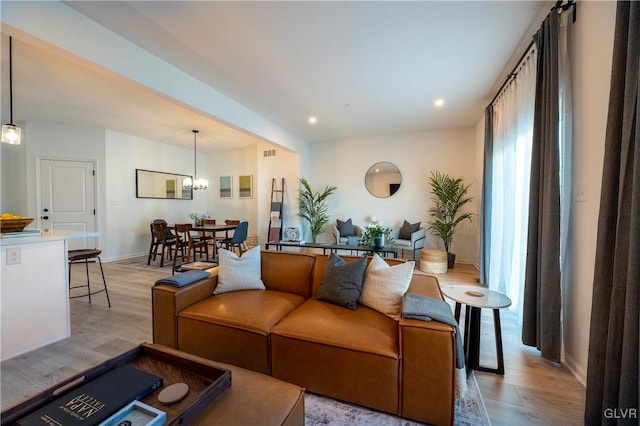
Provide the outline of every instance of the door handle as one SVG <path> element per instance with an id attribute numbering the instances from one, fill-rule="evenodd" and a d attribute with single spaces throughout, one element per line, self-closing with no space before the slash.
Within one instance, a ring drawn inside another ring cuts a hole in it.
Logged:
<path id="1" fill-rule="evenodd" d="M 42 216 L 41 219 L 46 220 L 50 219 L 49 218 L 48 216 Z"/>

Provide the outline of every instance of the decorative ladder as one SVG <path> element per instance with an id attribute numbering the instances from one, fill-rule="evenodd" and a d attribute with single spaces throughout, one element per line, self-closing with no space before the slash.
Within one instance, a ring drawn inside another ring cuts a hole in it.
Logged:
<path id="1" fill-rule="evenodd" d="M 284 193 L 284 178 L 281 178 L 281 189 L 277 189 L 276 178 L 272 178 L 271 198 L 270 215 L 267 242 L 278 242 L 282 240 L 283 232 L 283 224 L 282 219 L 283 215 Z"/>

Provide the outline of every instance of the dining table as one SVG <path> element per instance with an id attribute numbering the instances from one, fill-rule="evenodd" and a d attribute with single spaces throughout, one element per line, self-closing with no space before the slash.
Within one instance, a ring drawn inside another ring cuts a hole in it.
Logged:
<path id="1" fill-rule="evenodd" d="M 218 259 L 217 246 L 215 243 L 216 239 L 216 234 L 219 232 L 225 232 L 225 238 L 229 238 L 229 231 L 232 231 L 236 229 L 238 225 L 236 224 L 204 224 L 202 225 L 196 225 L 191 228 L 191 231 L 200 232 L 206 236 L 207 232 L 211 234 L 214 241 L 213 248 L 214 249 L 213 258 Z"/>

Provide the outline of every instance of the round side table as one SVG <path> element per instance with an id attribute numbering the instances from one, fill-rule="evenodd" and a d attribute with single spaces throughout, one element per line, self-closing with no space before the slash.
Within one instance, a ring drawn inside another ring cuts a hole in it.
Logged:
<path id="1" fill-rule="evenodd" d="M 459 324 L 459 321 L 462 304 L 466 305 L 465 314 L 465 326 L 464 337 L 465 359 L 468 371 L 474 370 L 489 372 L 504 375 L 504 366 L 500 316 L 499 312 L 501 308 L 505 308 L 511 305 L 511 300 L 504 294 L 478 286 L 451 285 L 443 287 L 442 291 L 445 296 L 456 302 L 455 311 L 455 317 Z M 493 311 L 497 358 L 497 368 L 483 366 L 479 364 L 481 312 L 482 307 L 494 310 Z"/>

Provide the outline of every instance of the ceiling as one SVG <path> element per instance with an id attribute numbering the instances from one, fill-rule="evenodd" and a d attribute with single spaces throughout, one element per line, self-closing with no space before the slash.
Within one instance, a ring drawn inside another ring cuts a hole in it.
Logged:
<path id="1" fill-rule="evenodd" d="M 504 69 L 546 3 L 538 1 L 498 1 L 328 2 L 150 1 L 132 2 L 70 1 L 65 4 L 237 101 L 299 137 L 312 142 L 473 126 L 481 119 L 484 108 L 504 78 Z M 44 121 L 103 127 L 162 142 L 193 146 L 192 128 L 200 129 L 203 150 L 223 150 L 253 146 L 256 138 L 143 86 L 45 44 L 13 38 L 14 95 L 14 121 Z M 8 122 L 6 80 L 3 76 L 2 121 Z M 445 99 L 443 107 L 434 107 L 435 98 Z M 317 124 L 308 124 L 308 116 L 317 116 Z"/>

